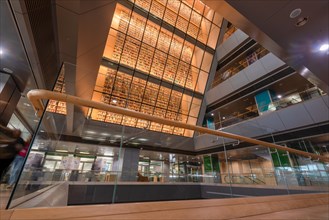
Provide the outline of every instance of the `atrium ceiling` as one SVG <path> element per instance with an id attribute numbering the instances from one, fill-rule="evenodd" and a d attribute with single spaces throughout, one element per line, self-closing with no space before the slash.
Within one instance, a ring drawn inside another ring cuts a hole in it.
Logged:
<path id="1" fill-rule="evenodd" d="M 329 78 L 328 57 L 329 52 L 319 51 L 320 46 L 328 42 L 328 20 L 329 2 L 326 0 L 319 0 L 315 1 L 303 0 L 298 1 L 294 0 L 268 0 L 264 1 L 254 0 L 243 1 L 239 0 L 230 0 L 224 1 L 204 0 L 205 4 L 214 9 L 228 20 L 235 26 L 243 31 L 300 73 L 303 76 L 323 90 L 328 93 Z M 290 18 L 290 13 L 297 8 L 301 9 L 300 15 L 295 18 Z M 306 24 L 300 27 L 296 26 L 297 21 L 307 20 Z"/>

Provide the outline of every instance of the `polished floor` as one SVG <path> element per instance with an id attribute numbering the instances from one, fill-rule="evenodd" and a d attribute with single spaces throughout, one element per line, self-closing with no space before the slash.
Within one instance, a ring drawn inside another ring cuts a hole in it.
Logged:
<path id="1" fill-rule="evenodd" d="M 323 205 L 305 208 L 288 210 L 286 211 L 268 213 L 268 214 L 250 216 L 241 218 L 237 218 L 240 219 L 246 220 L 263 219 L 269 219 L 267 220 L 274 219 L 284 220 L 287 219 L 292 220 L 299 219 L 308 220 L 315 219 L 328 220 L 329 218 L 329 208 L 328 204 L 324 205 Z"/>
<path id="2" fill-rule="evenodd" d="M 7 189 L 5 184 L 1 184 L 0 187 L 0 210 L 5 209 L 9 199 L 11 193 L 11 189 Z"/>
<path id="3" fill-rule="evenodd" d="M 64 220 L 72 219 L 79 220 L 126 219 L 217 219 L 329 219 L 329 193 L 323 193 L 321 194 L 308 194 L 296 195 L 274 196 L 256 197 L 225 199 L 193 200 L 158 202 L 132 203 L 103 205 L 73 206 L 63 207 L 41 208 L 18 209 L 8 210 L 0 210 L 1 220 L 17 220 L 21 219 L 28 220 L 49 220 L 51 219 Z"/>

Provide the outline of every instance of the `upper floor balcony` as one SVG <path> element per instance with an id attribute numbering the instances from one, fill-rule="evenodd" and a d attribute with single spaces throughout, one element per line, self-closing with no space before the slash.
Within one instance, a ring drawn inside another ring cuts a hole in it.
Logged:
<path id="1" fill-rule="evenodd" d="M 286 65 L 284 62 L 271 53 L 266 53 L 268 52 L 260 49 L 258 55 L 256 52 L 253 56 L 254 58 L 247 57 L 246 59 L 241 62 L 241 64 L 235 67 L 231 70 L 227 72 L 226 71 L 219 75 L 220 77 L 214 79 L 214 84 L 215 86 L 206 92 L 205 98 L 207 105 L 212 104 L 237 91 L 242 88 L 247 86 L 271 73 L 275 72 L 278 69 Z"/>
<path id="2" fill-rule="evenodd" d="M 295 94 L 272 103 L 269 107 L 268 111 L 260 113 L 256 110 L 252 110 L 243 114 L 234 115 L 234 113 L 230 116 L 222 116 L 214 115 L 214 117 L 221 117 L 221 119 L 216 122 L 216 129 L 227 132 L 250 137 L 257 138 L 264 136 L 287 132 L 300 129 L 313 127 L 316 125 L 327 124 L 329 120 L 329 99 L 328 95 L 315 92 L 308 92 L 308 100 L 303 100 Z M 235 140 L 226 138 L 219 138 L 215 136 L 206 134 L 201 134 L 195 138 L 195 150 L 203 150 L 212 148 L 224 144 L 232 144 L 236 142 Z M 300 96 L 304 94 L 299 94 Z"/>

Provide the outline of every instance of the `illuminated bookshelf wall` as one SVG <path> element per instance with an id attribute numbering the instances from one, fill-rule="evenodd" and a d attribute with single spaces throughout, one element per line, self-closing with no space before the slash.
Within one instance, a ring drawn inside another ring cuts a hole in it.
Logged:
<path id="1" fill-rule="evenodd" d="M 66 102 L 64 102 L 53 100 L 49 100 L 48 105 L 46 111 L 55 113 L 62 114 L 66 115 L 67 111 L 66 110 Z M 54 88 L 53 91 L 63 93 L 65 93 L 65 88 L 64 75 L 64 71 L 62 71 L 59 76 L 57 80 Z"/>
<path id="2" fill-rule="evenodd" d="M 112 66 L 101 65 L 99 72 L 92 100 L 98 101 L 154 115 L 195 125 L 198 117 L 205 88 L 207 81 L 220 28 L 217 24 L 221 24 L 221 17 L 216 14 L 199 1 L 179 1 L 171 0 L 167 2 L 162 0 L 144 1 L 135 0 L 137 2 L 127 1 L 116 6 L 103 56 L 107 63 L 112 63 Z M 92 119 L 135 127 L 144 128 L 156 131 L 169 133 L 177 135 L 192 136 L 193 132 L 186 130 L 158 124 L 93 109 L 90 113 Z"/>

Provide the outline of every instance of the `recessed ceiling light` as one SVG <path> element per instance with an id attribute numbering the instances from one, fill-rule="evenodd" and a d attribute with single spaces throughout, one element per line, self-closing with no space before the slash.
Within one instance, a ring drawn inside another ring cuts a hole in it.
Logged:
<path id="1" fill-rule="evenodd" d="M 107 136 L 111 136 L 110 135 L 109 133 L 101 133 L 101 135 Z"/>
<path id="2" fill-rule="evenodd" d="M 57 152 L 69 152 L 66 150 L 62 150 L 58 149 L 58 150 L 55 151 Z"/>
<path id="3" fill-rule="evenodd" d="M 148 139 L 144 138 L 140 138 L 137 140 L 142 141 L 148 141 Z"/>
<path id="4" fill-rule="evenodd" d="M 277 98 L 281 99 L 282 97 L 282 95 L 278 95 Z"/>
<path id="5" fill-rule="evenodd" d="M 78 153 L 82 154 L 86 154 L 86 155 L 90 153 L 88 152 L 82 151 Z"/>
<path id="6" fill-rule="evenodd" d="M 214 113 L 211 113 L 211 116 L 214 116 Z"/>
<path id="7" fill-rule="evenodd" d="M 7 73 L 11 73 L 9 74 L 13 73 L 13 70 L 10 69 L 5 67 L 5 68 L 2 69 Z"/>
<path id="8" fill-rule="evenodd" d="M 112 100 L 113 103 L 117 103 L 117 100 L 115 99 Z"/>
<path id="9" fill-rule="evenodd" d="M 322 46 L 318 49 L 321 51 L 327 51 L 329 48 L 329 44 L 325 44 L 321 45 Z"/>
<path id="10" fill-rule="evenodd" d="M 298 17 L 301 13 L 303 11 L 299 8 L 297 8 L 292 11 L 291 12 L 289 16 L 289 17 L 293 19 L 294 18 Z"/>

